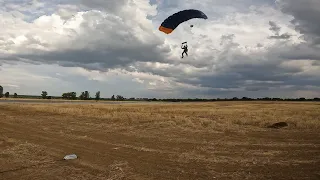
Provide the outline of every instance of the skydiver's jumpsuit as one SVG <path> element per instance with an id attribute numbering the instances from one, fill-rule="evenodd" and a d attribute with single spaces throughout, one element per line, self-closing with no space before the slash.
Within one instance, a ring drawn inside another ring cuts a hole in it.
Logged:
<path id="1" fill-rule="evenodd" d="M 182 56 L 183 59 L 184 55 L 185 53 L 188 57 L 188 46 L 187 45 L 180 47 L 183 49 Z"/>

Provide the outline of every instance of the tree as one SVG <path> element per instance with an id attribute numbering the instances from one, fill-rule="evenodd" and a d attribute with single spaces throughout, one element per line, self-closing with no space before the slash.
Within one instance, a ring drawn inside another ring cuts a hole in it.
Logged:
<path id="1" fill-rule="evenodd" d="M 3 88 L 0 84 L 0 98 L 4 97 L 3 96 Z"/>
<path id="2" fill-rule="evenodd" d="M 6 98 L 9 98 L 9 94 L 10 96 L 9 92 L 6 92 L 5 95 Z"/>
<path id="3" fill-rule="evenodd" d="M 76 92 L 70 92 L 66 93 L 63 93 L 62 95 L 63 99 L 66 99 L 73 100 L 77 99 Z"/>
<path id="4" fill-rule="evenodd" d="M 115 96 L 113 95 L 111 98 L 111 100 L 115 101 L 113 100 L 115 100 Z"/>
<path id="5" fill-rule="evenodd" d="M 67 93 L 63 93 L 62 96 L 63 99 L 68 99 L 69 98 L 69 94 Z"/>
<path id="6" fill-rule="evenodd" d="M 85 91 L 84 94 L 84 99 L 87 100 L 90 98 L 89 92 L 87 91 Z"/>
<path id="7" fill-rule="evenodd" d="M 119 95 L 117 95 L 116 98 L 118 101 L 121 101 L 125 99 L 123 96 Z"/>
<path id="8" fill-rule="evenodd" d="M 242 97 L 242 100 L 249 100 L 249 98 L 247 97 Z"/>
<path id="9" fill-rule="evenodd" d="M 43 99 L 47 99 L 47 97 L 48 93 L 46 91 L 42 91 L 42 94 L 41 95 Z"/>
<path id="10" fill-rule="evenodd" d="M 80 100 L 84 100 L 85 98 L 85 92 L 81 92 L 81 95 L 79 97 Z"/>
<path id="11" fill-rule="evenodd" d="M 298 99 L 300 100 L 298 101 L 305 101 L 307 99 L 303 97 L 302 97 Z"/>
<path id="12" fill-rule="evenodd" d="M 77 100 L 76 92 L 71 92 L 71 99 L 75 100 L 76 98 Z"/>
<path id="13" fill-rule="evenodd" d="M 100 100 L 100 91 L 96 92 L 95 98 L 96 100 Z"/>
<path id="14" fill-rule="evenodd" d="M 14 98 L 17 98 L 18 97 L 17 93 L 14 93 Z"/>

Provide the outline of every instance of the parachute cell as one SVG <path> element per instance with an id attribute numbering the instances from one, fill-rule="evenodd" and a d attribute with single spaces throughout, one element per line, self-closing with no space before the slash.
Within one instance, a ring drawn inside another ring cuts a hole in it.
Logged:
<path id="1" fill-rule="evenodd" d="M 176 13 L 170 16 L 162 22 L 161 27 L 160 25 L 159 30 L 167 34 L 169 34 L 182 23 L 191 19 L 195 18 L 208 19 L 208 17 L 201 11 L 193 9 L 187 9 L 189 10 L 184 10 Z"/>

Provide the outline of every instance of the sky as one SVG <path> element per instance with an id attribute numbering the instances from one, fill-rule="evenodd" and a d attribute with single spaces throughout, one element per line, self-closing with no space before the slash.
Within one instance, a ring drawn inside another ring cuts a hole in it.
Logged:
<path id="1" fill-rule="evenodd" d="M 305 97 L 309 98 L 320 97 L 320 0 L 203 0 L 199 1 L 187 0 L 52 0 L 0 0 L 0 17 L 1 21 L 0 42 L 0 83 L 6 92 L 22 94 L 40 95 L 42 91 L 47 91 L 49 95 L 58 96 L 65 92 L 76 92 L 89 91 L 93 97 L 96 91 L 101 91 L 101 97 L 110 97 L 114 94 L 126 97 L 173 98 L 195 98 L 270 97 L 293 98 Z M 171 34 L 166 34 L 158 30 L 162 21 L 172 14 L 185 9 L 197 9 L 205 13 L 209 19 L 192 19 L 179 25 Z M 183 41 L 188 41 L 189 56 L 182 59 L 180 46 Z"/>

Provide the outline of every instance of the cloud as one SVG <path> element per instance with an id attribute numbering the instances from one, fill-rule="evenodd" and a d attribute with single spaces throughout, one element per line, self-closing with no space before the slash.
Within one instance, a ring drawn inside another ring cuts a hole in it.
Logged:
<path id="1" fill-rule="evenodd" d="M 320 13 L 320 1 L 314 0 L 296 1 L 298 0 L 277 0 L 278 5 L 279 5 L 284 13 L 292 15 L 294 18 L 291 22 L 300 33 L 303 34 L 305 39 L 315 44 L 319 44 L 320 42 L 320 27 L 318 21 L 319 21 Z"/>
<path id="2" fill-rule="evenodd" d="M 19 2 L 0 1 L 3 5 L 0 9 L 1 27 L 4 27 L 0 33 L 0 64 L 9 64 L 25 62 L 65 69 L 61 72 L 40 72 L 41 76 L 55 77 L 55 84 L 67 83 L 75 89 L 83 89 L 82 78 L 86 78 L 85 85 L 102 88 L 106 85 L 115 87 L 116 83 L 122 83 L 117 88 L 128 89 L 135 92 L 121 91 L 134 96 L 142 92 L 146 95 L 155 96 L 223 96 L 262 95 L 296 95 L 306 91 L 308 95 L 315 95 L 318 87 L 320 53 L 318 43 L 320 39 L 319 26 L 316 21 L 320 18 L 318 2 L 313 0 L 307 0 L 303 3 L 291 0 L 264 1 L 260 0 L 254 1 L 250 0 L 230 1 L 211 0 L 201 1 L 182 0 L 172 1 L 163 0 L 151 3 L 147 0 L 126 0 L 112 1 L 94 0 L 90 1 L 74 0 L 69 0 L 59 4 L 55 1 L 24 1 Z M 158 31 L 158 27 L 165 18 L 177 11 L 189 8 L 200 9 L 208 15 L 209 20 L 194 19 L 182 24 L 172 33 L 168 35 Z M 189 48 L 189 57 L 181 59 L 181 50 L 180 46 L 183 41 L 188 41 Z M 10 79 L 21 87 L 23 86 L 22 79 L 16 80 Z M 38 83 L 39 69 L 34 69 Z M 114 94 L 115 89 L 108 92 Z M 6 71 L 9 77 L 13 75 Z M 68 82 L 63 81 L 67 76 Z M 195 26 L 190 29 L 190 24 Z M 70 72 L 66 74 L 67 68 Z M 26 67 L 32 69 L 30 65 Z M 1 82 L 7 84 L 11 82 Z"/>
<path id="3" fill-rule="evenodd" d="M 269 25 L 272 27 L 268 28 L 276 34 L 274 35 L 279 35 L 279 33 L 281 29 L 275 22 L 271 21 L 269 21 Z"/>
<path id="4" fill-rule="evenodd" d="M 290 38 L 292 36 L 288 33 L 285 33 L 280 35 L 279 32 L 280 34 L 281 27 L 280 27 L 273 21 L 269 21 L 270 28 L 268 29 L 271 30 L 273 32 L 274 32 L 275 35 L 271 36 L 268 37 L 271 39 L 284 39 L 286 40 Z"/>
<path id="5" fill-rule="evenodd" d="M 287 33 L 284 33 L 284 34 L 272 36 L 268 37 L 271 39 L 284 39 L 285 40 L 290 39 L 291 35 Z"/>
<path id="6" fill-rule="evenodd" d="M 145 1 L 135 1 L 137 7 L 131 7 L 134 5 L 128 3 L 121 6 L 123 12 L 122 16 L 101 11 L 96 10 L 92 10 L 84 12 L 77 12 L 71 19 L 65 20 L 66 16 L 54 14 L 47 16 L 42 16 L 34 20 L 32 24 L 19 21 L 10 27 L 15 29 L 19 26 L 24 30 L 19 33 L 12 33 L 12 37 L 3 43 L 4 49 L 8 49 L 7 53 L 12 53 L 17 57 L 29 59 L 46 63 L 56 63 L 65 66 L 79 66 L 91 69 L 111 69 L 118 66 L 125 66 L 135 62 L 155 61 L 160 62 L 165 60 L 167 55 L 170 51 L 169 47 L 164 44 L 164 40 L 157 36 L 150 20 L 145 17 L 150 13 Z M 116 6 L 120 6 L 123 1 L 115 3 L 102 3 L 105 1 L 97 1 L 91 5 L 95 6 L 101 3 L 108 7 Z M 143 6 L 138 8 L 139 4 Z"/>

